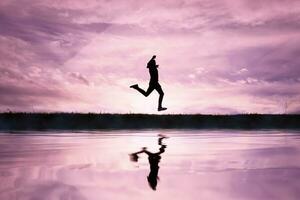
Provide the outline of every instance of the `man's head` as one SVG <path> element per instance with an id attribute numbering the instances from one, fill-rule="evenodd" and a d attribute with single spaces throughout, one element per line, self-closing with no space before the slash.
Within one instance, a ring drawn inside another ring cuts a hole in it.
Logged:
<path id="1" fill-rule="evenodd" d="M 155 59 L 156 57 L 156 55 L 153 55 L 152 59 Z"/>

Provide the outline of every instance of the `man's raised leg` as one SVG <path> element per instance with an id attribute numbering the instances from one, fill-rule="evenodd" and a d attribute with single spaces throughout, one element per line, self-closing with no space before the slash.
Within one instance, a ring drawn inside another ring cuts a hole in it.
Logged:
<path id="1" fill-rule="evenodd" d="M 138 91 L 146 97 L 150 95 L 149 94 L 155 89 L 153 87 L 149 86 L 147 90 L 147 91 L 142 90 L 144 89 L 139 88 L 139 87 L 136 83 L 136 85 L 129 86 L 132 88 Z"/>

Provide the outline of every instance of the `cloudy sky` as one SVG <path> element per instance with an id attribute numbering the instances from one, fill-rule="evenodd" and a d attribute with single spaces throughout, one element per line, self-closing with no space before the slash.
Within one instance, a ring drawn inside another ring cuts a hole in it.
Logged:
<path id="1" fill-rule="evenodd" d="M 157 63 L 159 64 L 160 82 L 165 92 L 164 104 L 168 109 L 167 113 L 293 113 L 300 113 L 300 0 L 154 0 L 150 1 L 122 0 L 0 0 L 0 111 L 51 111 L 145 113 L 156 113 L 158 94 L 154 91 L 147 99 L 128 87 L 132 84 L 138 83 L 142 88 L 147 88 L 149 76 L 146 64 L 153 54 L 157 54 Z"/>

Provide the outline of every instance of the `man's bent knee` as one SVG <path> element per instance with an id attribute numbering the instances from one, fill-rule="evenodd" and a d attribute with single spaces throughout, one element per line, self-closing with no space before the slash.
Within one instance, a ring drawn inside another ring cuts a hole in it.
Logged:
<path id="1" fill-rule="evenodd" d="M 151 92 L 153 91 L 148 91 L 144 94 L 146 98 L 147 97 L 151 94 Z"/>

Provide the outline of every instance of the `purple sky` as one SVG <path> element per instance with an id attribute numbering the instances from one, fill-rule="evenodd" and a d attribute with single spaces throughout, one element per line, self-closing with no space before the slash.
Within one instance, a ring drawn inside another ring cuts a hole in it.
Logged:
<path id="1" fill-rule="evenodd" d="M 147 99 L 128 87 L 137 82 L 143 88 L 147 87 L 149 77 L 146 64 L 153 54 L 157 54 L 157 63 L 159 64 L 160 82 L 165 92 L 164 104 L 168 107 L 167 113 L 300 113 L 300 0 L 208 0 L 128 1 L 64 0 L 0 0 L 0 110 L 29 111 L 117 112 L 137 112 L 156 113 L 158 93 L 153 92 Z"/>

